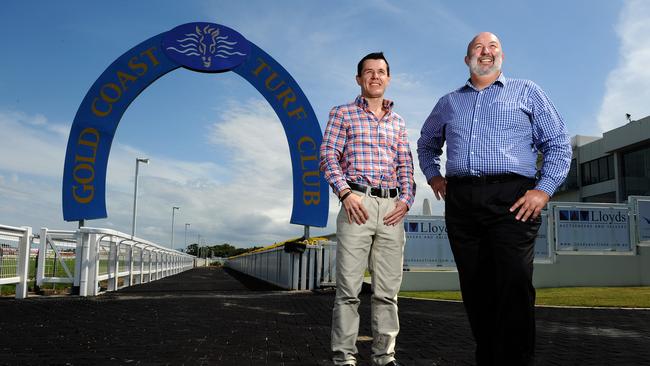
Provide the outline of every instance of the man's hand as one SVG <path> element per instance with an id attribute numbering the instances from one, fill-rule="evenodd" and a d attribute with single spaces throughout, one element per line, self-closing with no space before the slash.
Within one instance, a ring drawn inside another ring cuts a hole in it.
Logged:
<path id="1" fill-rule="evenodd" d="M 515 202 L 515 204 L 510 208 L 510 212 L 513 212 L 519 208 L 517 213 L 515 219 L 524 222 L 530 218 L 533 219 L 537 218 L 542 210 L 548 202 L 550 198 L 548 194 L 540 190 L 533 189 L 531 190 L 527 190 L 525 194 Z"/>
<path id="2" fill-rule="evenodd" d="M 343 202 L 343 204 L 347 214 L 349 223 L 352 224 L 353 221 L 358 224 L 361 225 L 365 223 L 369 217 L 369 215 L 362 203 L 362 197 L 358 196 L 352 193 L 347 196 Z M 347 192 L 345 190 L 341 195 L 341 196 Z"/>
<path id="3" fill-rule="evenodd" d="M 393 226 L 399 223 L 403 218 L 409 210 L 407 204 L 400 200 L 397 200 L 395 204 L 395 208 L 384 217 L 383 223 L 388 226 Z"/>
<path id="4" fill-rule="evenodd" d="M 443 199 L 444 201 L 446 194 L 446 180 L 444 177 L 440 176 L 435 176 L 431 178 L 429 182 L 428 182 L 432 189 L 435 195 L 437 200 Z"/>

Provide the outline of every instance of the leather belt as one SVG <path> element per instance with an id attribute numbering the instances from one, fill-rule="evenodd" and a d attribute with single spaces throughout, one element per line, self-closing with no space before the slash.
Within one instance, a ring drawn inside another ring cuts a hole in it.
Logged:
<path id="1" fill-rule="evenodd" d="M 399 193 L 399 188 L 390 188 L 372 187 L 348 181 L 347 183 L 351 190 L 363 193 L 373 197 L 384 198 L 392 198 L 396 197 Z"/>
<path id="2" fill-rule="evenodd" d="M 501 183 L 524 179 L 528 179 L 533 180 L 533 178 L 529 178 L 518 174 L 510 173 L 508 174 L 489 175 L 479 176 L 450 176 L 446 177 L 447 182 L 454 184 L 473 184 L 471 185 L 488 184 Z"/>

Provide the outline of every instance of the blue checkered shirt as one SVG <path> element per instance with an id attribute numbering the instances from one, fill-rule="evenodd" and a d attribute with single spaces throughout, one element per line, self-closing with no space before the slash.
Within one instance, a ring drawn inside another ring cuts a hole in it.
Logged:
<path id="1" fill-rule="evenodd" d="M 539 177 L 535 188 L 552 195 L 565 179 L 569 169 L 572 153 L 565 123 L 548 97 L 538 85 L 528 80 L 506 78 L 502 73 L 495 82 L 481 91 L 475 89 L 469 80 L 464 86 L 444 96 L 440 99 L 423 125 L 417 149 L 420 167 L 429 182 L 433 176 L 440 176 L 440 157 L 443 145 L 447 144 L 446 176 L 478 176 L 514 173 L 529 177 Z M 543 154 L 543 163 L 538 175 L 536 164 L 538 151 Z"/>

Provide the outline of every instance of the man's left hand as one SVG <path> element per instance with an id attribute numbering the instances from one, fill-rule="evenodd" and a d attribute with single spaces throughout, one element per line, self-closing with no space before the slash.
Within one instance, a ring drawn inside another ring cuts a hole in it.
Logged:
<path id="1" fill-rule="evenodd" d="M 391 226 L 395 225 L 400 222 L 409 210 L 407 205 L 403 201 L 399 200 L 395 204 L 395 208 L 384 217 L 383 222 L 386 226 Z"/>
<path id="2" fill-rule="evenodd" d="M 527 190 L 525 194 L 515 202 L 515 204 L 510 208 L 510 212 L 513 212 L 519 208 L 515 218 L 516 220 L 520 220 L 524 222 L 528 220 L 537 218 L 550 199 L 549 195 L 543 191 L 535 189 Z"/>

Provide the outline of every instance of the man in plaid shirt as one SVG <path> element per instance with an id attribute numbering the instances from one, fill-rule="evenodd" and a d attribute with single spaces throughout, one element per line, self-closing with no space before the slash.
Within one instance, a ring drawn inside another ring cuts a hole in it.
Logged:
<path id="1" fill-rule="evenodd" d="M 356 343 L 359 325 L 358 304 L 365 269 L 368 265 L 372 278 L 372 331 L 373 335 L 372 360 L 375 366 L 398 366 L 395 357 L 395 343 L 399 328 L 397 297 L 402 278 L 403 251 L 405 242 L 403 219 L 413 202 L 415 193 L 412 159 L 404 120 L 393 109 L 393 102 L 382 97 L 390 81 L 390 68 L 382 53 L 370 53 L 358 63 L 356 79 L 362 94 L 352 103 L 335 107 L 331 110 L 320 152 L 320 167 L 325 177 L 342 204 L 337 220 L 337 289 L 332 320 L 332 345 L 334 365 L 356 365 Z"/>

